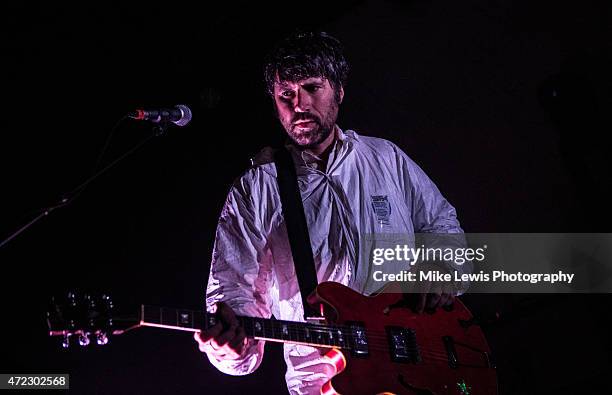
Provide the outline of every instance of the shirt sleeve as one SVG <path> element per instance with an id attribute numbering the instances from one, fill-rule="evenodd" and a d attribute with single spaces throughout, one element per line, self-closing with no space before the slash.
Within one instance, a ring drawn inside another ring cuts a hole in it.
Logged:
<path id="1" fill-rule="evenodd" d="M 435 184 L 416 163 L 398 148 L 399 154 L 403 163 L 403 168 L 404 185 L 406 185 L 407 200 L 411 202 L 412 220 L 414 227 L 415 233 L 419 239 L 418 245 L 424 244 L 427 248 L 439 248 L 444 249 L 449 248 L 454 250 L 461 249 L 465 250 L 467 244 L 464 233 L 457 218 L 456 210 L 443 196 Z M 435 262 L 450 272 L 456 272 L 460 275 L 464 273 L 471 273 L 473 269 L 472 263 L 464 259 L 445 259 L 441 262 Z M 457 284 L 459 295 L 467 291 L 468 282 Z"/>
<path id="2" fill-rule="evenodd" d="M 216 303 L 224 301 L 239 315 L 266 318 L 271 317 L 271 302 L 268 290 L 271 282 L 271 255 L 266 243 L 266 237 L 261 231 L 261 225 L 254 209 L 249 186 L 243 177 L 234 184 L 229 193 L 221 213 L 217 228 L 206 295 L 207 311 L 214 311 Z M 244 356 L 237 360 L 219 360 L 207 353 L 210 362 L 222 372 L 231 375 L 245 375 L 251 373 L 258 368 L 263 357 L 264 342 L 249 339 Z"/>

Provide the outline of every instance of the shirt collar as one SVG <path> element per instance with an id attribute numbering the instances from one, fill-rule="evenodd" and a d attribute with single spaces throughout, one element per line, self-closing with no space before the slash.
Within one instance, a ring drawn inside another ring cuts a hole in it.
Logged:
<path id="1" fill-rule="evenodd" d="M 321 170 L 320 168 L 313 164 L 324 162 L 320 157 L 307 151 L 298 149 L 290 139 L 286 139 L 285 147 L 291 152 L 294 161 L 298 164 L 317 168 Z M 337 124 L 334 126 L 335 140 L 334 138 L 332 149 L 329 156 L 328 161 L 335 157 L 337 150 L 344 144 L 348 137 Z"/>

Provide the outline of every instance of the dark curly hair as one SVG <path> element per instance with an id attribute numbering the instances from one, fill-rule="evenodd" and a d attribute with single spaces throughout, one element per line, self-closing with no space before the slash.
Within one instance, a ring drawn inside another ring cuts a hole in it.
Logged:
<path id="1" fill-rule="evenodd" d="M 324 32 L 296 32 L 278 44 L 266 59 L 264 73 L 268 94 L 273 95 L 277 73 L 280 80 L 293 82 L 312 77 L 321 77 L 327 79 L 334 89 L 336 101 L 340 102 L 340 88 L 345 86 L 348 76 L 349 66 L 343 54 L 343 47 L 337 39 Z"/>

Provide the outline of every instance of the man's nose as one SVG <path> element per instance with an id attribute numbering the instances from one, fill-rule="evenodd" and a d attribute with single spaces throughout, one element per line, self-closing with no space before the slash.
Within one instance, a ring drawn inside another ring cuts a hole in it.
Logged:
<path id="1" fill-rule="evenodd" d="M 310 97 L 307 92 L 306 92 L 302 89 L 298 89 L 296 96 L 295 94 L 294 103 L 294 111 L 297 112 L 310 112 L 311 102 Z"/>

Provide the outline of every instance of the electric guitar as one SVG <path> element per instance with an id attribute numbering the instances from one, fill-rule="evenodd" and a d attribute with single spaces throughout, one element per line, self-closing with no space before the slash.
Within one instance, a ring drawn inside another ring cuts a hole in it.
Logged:
<path id="1" fill-rule="evenodd" d="M 372 297 L 366 297 L 338 283 L 327 282 L 319 284 L 315 292 L 316 299 L 321 305 L 326 320 L 322 323 L 306 323 L 247 317 L 237 317 L 248 336 L 260 340 L 299 344 L 330 349 L 324 356 L 336 369 L 336 375 L 322 387 L 321 394 L 366 395 L 382 394 L 433 395 L 497 395 L 496 370 L 484 334 L 467 308 L 456 298 L 452 308 L 438 309 L 434 314 L 415 314 L 408 308 L 402 293 L 382 293 Z M 116 315 L 112 300 L 107 296 L 97 298 L 86 296 L 79 298 L 72 292 L 64 302 L 55 301 L 47 316 L 50 336 L 61 336 L 63 347 L 69 347 L 71 339 L 78 339 L 79 344 L 88 345 L 93 339 L 99 344 L 107 344 L 109 335 L 118 335 L 140 327 L 154 327 L 193 332 L 215 325 L 218 319 L 215 315 L 200 311 L 142 305 L 137 313 L 131 316 Z"/>

